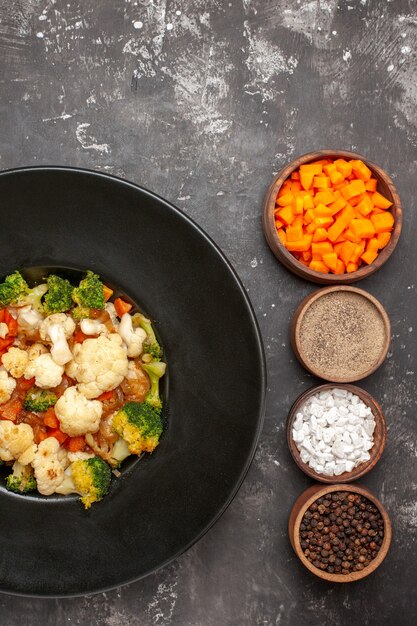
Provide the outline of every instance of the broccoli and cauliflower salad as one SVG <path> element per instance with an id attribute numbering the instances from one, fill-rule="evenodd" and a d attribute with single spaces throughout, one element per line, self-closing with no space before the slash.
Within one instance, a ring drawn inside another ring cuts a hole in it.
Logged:
<path id="1" fill-rule="evenodd" d="M 46 496 L 54 494 L 79 494 L 86 509 L 106 495 L 113 475 L 120 476 L 118 468 L 126 457 L 153 451 L 158 444 L 162 431 L 160 379 L 165 373 L 166 365 L 162 360 L 162 352 L 149 319 L 139 312 L 132 314 L 132 305 L 119 298 L 114 298 L 112 290 L 101 282 L 100 277 L 89 270 L 77 287 L 58 275 L 50 274 L 43 283 L 31 288 L 18 270 L 0 283 L 0 464 L 10 467 L 11 473 L 6 476 L 6 488 L 21 495 L 35 490 Z"/>

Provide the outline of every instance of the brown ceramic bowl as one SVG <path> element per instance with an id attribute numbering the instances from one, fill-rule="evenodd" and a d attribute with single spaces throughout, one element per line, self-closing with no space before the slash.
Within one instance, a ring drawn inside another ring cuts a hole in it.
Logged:
<path id="1" fill-rule="evenodd" d="M 268 188 L 263 205 L 263 228 L 266 239 L 274 255 L 290 270 L 299 276 L 316 283 L 325 284 L 349 284 L 360 280 L 376 272 L 389 258 L 397 245 L 402 225 L 402 210 L 399 195 L 393 182 L 387 173 L 378 166 L 361 155 L 351 152 L 340 150 L 321 150 L 302 155 L 290 163 L 277 174 Z M 356 272 L 341 274 L 326 274 L 315 271 L 301 264 L 284 246 L 278 236 L 275 225 L 274 214 L 277 195 L 282 185 L 300 165 L 316 161 L 324 158 L 331 158 L 360 159 L 371 169 L 373 177 L 377 178 L 378 182 L 377 190 L 393 203 L 389 210 L 393 215 L 395 220 L 394 227 L 390 241 L 386 247 L 382 249 L 374 262 L 369 265 L 361 266 Z"/>
<path id="2" fill-rule="evenodd" d="M 376 298 L 366 291 L 352 286 L 341 286 L 336 286 L 319 289 L 310 294 L 303 299 L 298 306 L 294 314 L 291 325 L 290 334 L 291 343 L 294 351 L 298 359 L 305 368 L 312 374 L 320 378 L 336 383 L 346 383 L 358 381 L 370 375 L 378 369 L 385 359 L 389 348 L 391 329 L 389 318 L 383 306 Z M 363 297 L 375 307 L 379 314 L 384 328 L 384 335 L 381 350 L 378 357 L 370 367 L 365 367 L 360 371 L 353 372 L 349 375 L 332 375 L 324 370 L 318 369 L 309 359 L 303 346 L 300 335 L 301 328 L 305 314 L 309 307 L 320 298 L 332 292 L 353 292 Z"/>
<path id="3" fill-rule="evenodd" d="M 347 384 L 332 384 L 328 383 L 323 385 L 314 387 L 309 389 L 297 398 L 290 410 L 287 421 L 287 440 L 290 451 L 295 462 L 302 471 L 315 480 L 326 484 L 347 483 L 359 479 L 371 470 L 378 462 L 385 448 L 387 431 L 385 418 L 380 406 L 374 398 L 366 391 L 353 385 Z M 369 452 L 370 456 L 369 460 L 361 463 L 350 472 L 345 472 L 337 476 L 330 476 L 318 473 L 307 464 L 302 461 L 299 451 L 292 437 L 292 431 L 293 425 L 296 415 L 308 399 L 320 392 L 335 388 L 345 389 L 350 392 L 357 395 L 371 410 L 375 420 L 375 428 L 373 436 L 374 444 Z"/>
<path id="4" fill-rule="evenodd" d="M 390 547 L 392 531 L 389 517 L 381 502 L 365 487 L 357 484 L 353 485 L 340 484 L 328 486 L 324 486 L 321 484 L 314 484 L 302 493 L 296 501 L 292 509 L 289 520 L 288 529 L 291 544 L 299 559 L 308 570 L 317 576 L 330 582 L 341 583 L 353 582 L 366 577 L 377 569 L 385 558 Z M 305 556 L 301 547 L 300 542 L 299 528 L 305 512 L 310 506 L 314 502 L 319 498 L 335 491 L 346 491 L 359 494 L 370 500 L 378 509 L 384 521 L 384 536 L 382 544 L 377 556 L 367 567 L 360 571 L 356 571 L 349 574 L 333 574 L 322 571 L 309 562 Z"/>

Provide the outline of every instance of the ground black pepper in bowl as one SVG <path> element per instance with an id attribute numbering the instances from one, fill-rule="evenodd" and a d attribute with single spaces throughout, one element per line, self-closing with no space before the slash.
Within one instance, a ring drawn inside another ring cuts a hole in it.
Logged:
<path id="1" fill-rule="evenodd" d="M 318 290 L 307 296 L 299 305 L 294 315 L 291 330 L 291 340 L 296 356 L 309 372 L 328 381 L 342 383 L 353 382 L 369 376 L 381 365 L 388 351 L 390 339 L 390 324 L 388 316 L 380 302 L 366 291 L 351 286 L 337 286 Z"/>
<path id="2" fill-rule="evenodd" d="M 362 495 L 345 491 L 336 491 L 319 498 L 311 504 L 304 514 L 300 526 L 300 545 L 305 556 L 313 566 L 330 574 L 338 574 L 345 575 L 360 571 L 367 567 L 377 556 L 382 544 L 384 536 L 384 521 L 379 510 L 372 502 Z"/>

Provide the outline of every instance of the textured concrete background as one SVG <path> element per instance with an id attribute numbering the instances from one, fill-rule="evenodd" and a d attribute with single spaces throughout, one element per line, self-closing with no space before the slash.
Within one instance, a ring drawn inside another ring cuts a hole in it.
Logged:
<path id="1" fill-rule="evenodd" d="M 120 175 L 160 193 L 195 219 L 225 251 L 247 287 L 262 328 L 269 366 L 269 390 L 266 419 L 256 459 L 240 492 L 222 519 L 192 550 L 157 574 L 130 586 L 94 597 L 51 601 L 0 596 L 1 625 L 131 625 L 229 626 L 333 624 L 416 624 L 415 562 L 416 508 L 416 340 L 417 332 L 415 255 L 417 224 L 415 217 L 415 183 L 417 176 L 417 10 L 415 0 L 225 0 L 0 0 L 0 168 L 37 164 L 77 165 Z M 381 299 L 392 319 L 393 344 L 385 365 L 363 384 L 384 406 L 389 426 L 388 447 L 379 465 L 363 481 L 383 500 L 393 519 L 394 537 L 391 552 L 380 570 L 363 583 L 334 587 L 316 580 L 298 564 L 287 541 L 286 522 L 293 501 L 310 482 L 294 465 L 286 448 L 284 425 L 288 409 L 296 396 L 315 382 L 294 359 L 288 341 L 288 323 L 298 301 L 315 287 L 292 276 L 275 261 L 264 241 L 260 221 L 261 200 L 272 175 L 294 156 L 321 147 L 356 149 L 385 167 L 397 184 L 404 206 L 405 226 L 399 248 L 385 268 L 360 285 Z"/>

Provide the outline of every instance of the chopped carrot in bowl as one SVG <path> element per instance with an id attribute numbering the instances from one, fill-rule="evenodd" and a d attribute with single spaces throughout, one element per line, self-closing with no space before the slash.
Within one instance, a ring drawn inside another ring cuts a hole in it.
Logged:
<path id="1" fill-rule="evenodd" d="M 358 159 L 347 160 L 340 158 L 335 160 L 325 159 L 301 165 L 283 184 L 278 193 L 274 215 L 277 234 L 282 244 L 302 264 L 318 272 L 340 274 L 354 272 L 363 264 L 369 265 L 374 262 L 381 250 L 388 245 L 394 225 L 394 218 L 389 209 L 393 204 L 377 190 L 377 179 L 372 177 L 372 172 L 364 162 Z"/>

